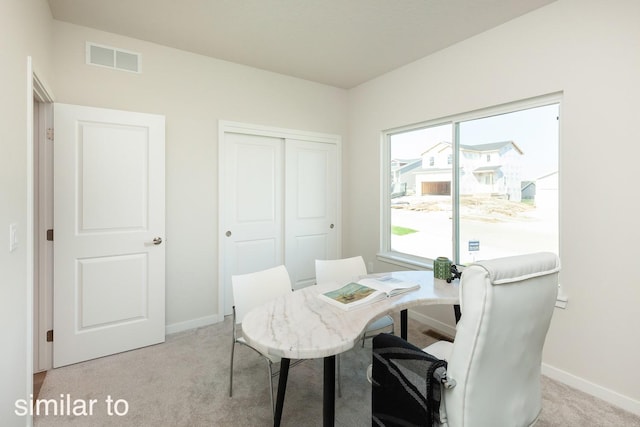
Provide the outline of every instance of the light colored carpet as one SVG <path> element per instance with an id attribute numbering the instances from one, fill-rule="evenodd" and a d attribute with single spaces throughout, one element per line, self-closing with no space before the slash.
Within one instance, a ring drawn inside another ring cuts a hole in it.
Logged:
<path id="1" fill-rule="evenodd" d="M 136 426 L 272 426 L 266 365 L 262 359 L 247 347 L 237 346 L 234 381 L 234 397 L 228 395 L 231 318 L 222 323 L 172 335 L 162 344 L 48 371 L 39 398 L 66 401 L 68 394 L 71 404 L 69 408 L 81 414 L 85 402 L 88 414 L 90 399 L 95 399 L 92 415 L 55 415 L 51 406 L 49 416 L 35 416 L 35 426 Z M 537 427 L 558 426 L 602 427 L 640 426 L 640 418 L 543 376 L 543 410 Z M 336 426 L 370 426 L 370 387 L 364 374 L 371 358 L 371 341 L 367 340 L 364 349 L 358 346 L 342 356 L 343 397 L 336 399 Z M 290 370 L 282 426 L 322 426 L 322 360 L 308 360 Z M 423 333 L 426 327 L 410 319 L 409 340 L 422 348 L 434 340 Z M 106 401 L 111 398 L 111 415 Z"/>

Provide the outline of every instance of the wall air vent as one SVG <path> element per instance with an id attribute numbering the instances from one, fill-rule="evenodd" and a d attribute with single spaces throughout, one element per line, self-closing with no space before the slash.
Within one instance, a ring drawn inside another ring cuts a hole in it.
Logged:
<path id="1" fill-rule="evenodd" d="M 141 54 L 120 49 L 88 42 L 86 44 L 86 63 L 93 65 L 125 71 L 137 73 L 141 73 Z"/>

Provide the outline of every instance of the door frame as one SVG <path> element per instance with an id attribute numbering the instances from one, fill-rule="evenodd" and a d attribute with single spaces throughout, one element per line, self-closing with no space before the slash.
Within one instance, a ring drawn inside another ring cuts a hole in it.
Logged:
<path id="1" fill-rule="evenodd" d="M 225 147 L 225 133 L 234 133 L 270 137 L 283 139 L 286 143 L 286 139 L 304 140 L 314 142 L 335 144 L 337 148 L 337 169 L 338 173 L 337 182 L 338 193 L 336 199 L 336 226 L 339 231 L 336 236 L 337 256 L 341 257 L 342 239 L 342 150 L 342 141 L 339 135 L 260 125 L 232 121 L 218 120 L 218 207 L 224 205 L 225 183 L 224 175 Z M 225 275 L 224 264 L 224 237 L 225 229 L 220 208 L 218 208 L 218 239 L 218 321 L 224 320 L 225 285 L 224 280 Z"/>
<path id="2" fill-rule="evenodd" d="M 36 269 L 41 267 L 34 262 L 37 258 L 36 251 L 40 251 L 35 239 L 36 235 L 40 235 L 40 230 L 37 222 L 40 216 L 39 212 L 36 212 L 36 199 L 39 195 L 36 188 L 36 181 L 40 175 L 36 167 L 36 153 L 35 146 L 37 139 L 43 136 L 46 138 L 46 129 L 41 128 L 45 123 L 40 119 L 37 126 L 34 120 L 34 111 L 37 103 L 41 113 L 47 108 L 51 108 L 54 98 L 50 90 L 35 70 L 32 57 L 28 55 L 26 71 L 27 93 L 26 172 L 26 228 L 25 232 L 26 276 L 26 364 L 26 385 L 27 395 L 33 394 L 34 359 L 38 361 L 38 366 L 42 366 L 40 346 L 40 325 L 45 317 L 40 308 L 47 305 L 52 308 L 52 296 L 50 291 L 47 295 L 42 295 L 40 285 L 36 281 Z M 32 419 L 27 420 L 28 425 L 32 423 Z M 43 333 L 46 337 L 46 328 Z M 36 307 L 36 297 L 38 302 Z"/>
<path id="3" fill-rule="evenodd" d="M 34 146 L 34 282 L 34 372 L 46 371 L 52 368 L 52 342 L 47 341 L 47 331 L 53 330 L 53 243 L 47 240 L 46 230 L 53 229 L 53 194 L 52 189 L 53 167 L 53 100 L 49 97 L 43 96 L 34 87 L 34 132 L 33 136 Z"/>

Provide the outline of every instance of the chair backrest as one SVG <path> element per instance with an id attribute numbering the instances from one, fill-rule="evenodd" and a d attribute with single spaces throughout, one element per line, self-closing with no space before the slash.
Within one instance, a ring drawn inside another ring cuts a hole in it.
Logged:
<path id="1" fill-rule="evenodd" d="M 243 318 L 249 311 L 258 306 L 288 293 L 292 292 L 290 277 L 284 264 L 276 267 L 252 273 L 237 275 L 232 275 L 231 279 L 236 319 L 237 324 L 241 323 Z"/>
<path id="2" fill-rule="evenodd" d="M 448 375 L 458 383 L 454 388 L 445 390 L 444 401 L 449 427 L 462 427 L 528 426 L 536 420 L 541 410 L 541 387 L 540 383 L 542 351 L 556 301 L 558 284 L 559 260 L 554 253 L 534 253 L 479 262 L 464 269 L 460 285 L 461 315 L 447 369 Z"/>
<path id="3" fill-rule="evenodd" d="M 317 284 L 322 284 L 332 282 L 336 283 L 340 285 L 348 283 L 352 281 L 359 276 L 367 275 L 366 267 L 362 256 L 358 256 L 354 257 L 334 260 L 315 260 L 315 266 L 316 280 Z"/>

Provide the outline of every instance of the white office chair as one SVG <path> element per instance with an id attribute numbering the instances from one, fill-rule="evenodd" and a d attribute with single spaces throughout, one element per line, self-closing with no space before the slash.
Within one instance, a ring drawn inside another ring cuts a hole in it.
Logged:
<path id="1" fill-rule="evenodd" d="M 439 341 L 422 350 L 400 343 L 385 343 L 385 348 L 376 356 L 376 340 L 374 340 L 374 358 L 386 353 L 394 366 L 399 359 L 392 353 L 406 355 L 412 352 L 418 360 L 424 352 L 448 362 L 439 406 L 435 408 L 435 415 L 444 427 L 507 427 L 530 426 L 536 422 L 541 410 L 541 370 L 542 350 L 553 312 L 557 295 L 559 260 L 554 253 L 535 253 L 478 262 L 464 269 L 460 282 L 461 318 L 457 326 L 454 342 Z M 386 382 L 392 396 L 399 395 L 392 384 L 395 380 L 384 372 L 389 369 L 374 362 L 372 383 L 377 390 L 371 391 L 373 395 L 386 386 L 377 382 Z M 376 416 L 376 398 L 372 397 L 374 417 L 397 416 L 388 412 L 390 408 L 383 393 L 377 396 L 381 410 Z M 413 409 L 397 407 L 400 416 L 405 416 Z M 401 402 L 408 402 L 399 396 Z M 397 365 L 406 365 L 405 361 Z"/>
<path id="2" fill-rule="evenodd" d="M 366 268 L 362 255 L 354 257 L 334 260 L 315 260 L 315 266 L 316 280 L 317 284 L 334 283 L 338 285 L 342 285 L 358 279 L 358 277 L 368 274 Z M 379 333 L 386 329 L 393 333 L 394 331 L 394 322 L 391 316 L 385 315 L 368 325 L 362 338 L 362 346 L 364 346 L 364 339 L 373 337 L 373 333 Z M 337 358 L 338 386 L 338 395 L 341 396 L 340 361 L 339 354 Z"/>
<path id="3" fill-rule="evenodd" d="M 234 303 L 233 312 L 233 338 L 231 350 L 229 396 L 232 397 L 233 387 L 233 368 L 235 344 L 242 344 L 257 352 L 266 360 L 269 374 L 270 394 L 272 411 L 275 411 L 273 392 L 273 379 L 279 372 L 273 372 L 273 364 L 280 362 L 280 358 L 267 354 L 249 345 L 242 336 L 239 336 L 238 331 L 244 317 L 249 311 L 258 306 L 285 294 L 292 292 L 291 281 L 285 266 L 280 266 L 249 274 L 231 276 Z"/>

